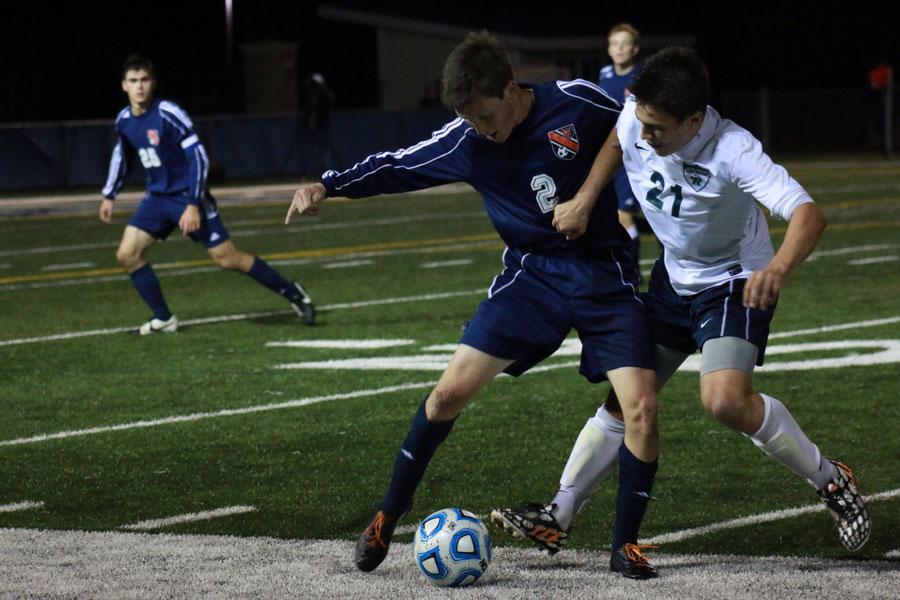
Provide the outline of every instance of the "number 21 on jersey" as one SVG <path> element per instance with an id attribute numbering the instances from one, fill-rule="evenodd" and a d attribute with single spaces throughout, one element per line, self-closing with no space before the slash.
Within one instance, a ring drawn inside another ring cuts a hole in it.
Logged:
<path id="1" fill-rule="evenodd" d="M 666 191 L 664 176 L 655 170 L 649 179 L 656 185 L 647 192 L 645 200 L 650 204 L 659 210 L 663 210 L 664 202 L 658 197 Z M 681 186 L 676 184 L 669 187 L 669 191 L 673 192 L 674 198 L 671 209 L 671 215 L 676 218 L 679 217 L 682 200 L 682 190 Z"/>

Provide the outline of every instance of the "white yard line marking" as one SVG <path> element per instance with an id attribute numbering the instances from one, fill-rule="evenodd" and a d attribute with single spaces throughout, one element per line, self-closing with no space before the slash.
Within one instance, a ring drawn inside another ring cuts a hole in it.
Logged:
<path id="1" fill-rule="evenodd" d="M 422 351 L 429 352 L 454 352 L 458 348 L 458 344 L 453 343 L 451 344 L 444 344 L 432 345 L 422 348 Z"/>
<path id="2" fill-rule="evenodd" d="M 266 342 L 265 347 L 291 347 L 325 349 L 376 349 L 402 346 L 415 344 L 415 340 L 409 339 L 368 339 L 366 340 L 295 340 Z"/>
<path id="3" fill-rule="evenodd" d="M 354 267 L 365 266 L 375 264 L 375 261 L 368 259 L 362 259 L 358 260 L 354 260 L 328 263 L 321 266 L 321 268 L 326 269 L 353 268 Z"/>
<path id="4" fill-rule="evenodd" d="M 432 262 L 428 262 L 421 264 L 421 268 L 428 269 L 432 269 L 453 266 L 462 266 L 471 264 L 474 261 L 471 259 L 457 259 L 459 260 L 436 261 Z"/>
<path id="5" fill-rule="evenodd" d="M 8 269 L 12 267 L 12 263 L 6 262 L 4 263 L 0 263 L 0 269 Z"/>
<path id="6" fill-rule="evenodd" d="M 886 250 L 895 246 L 892 244 L 877 244 L 873 245 L 867 245 L 847 247 L 830 250 L 820 250 L 815 252 L 808 257 L 807 262 L 816 260 L 823 257 L 831 256 L 835 256 L 847 254 Z"/>
<path id="7" fill-rule="evenodd" d="M 27 510 L 40 508 L 44 506 L 44 502 L 40 501 L 22 501 L 20 502 L 0 505 L 0 513 L 15 512 L 23 510 Z"/>
<path id="8" fill-rule="evenodd" d="M 41 271 L 49 272 L 50 271 L 67 270 L 72 269 L 87 268 L 95 266 L 95 262 L 76 262 L 78 263 L 55 264 L 47 265 L 41 268 Z"/>
<path id="9" fill-rule="evenodd" d="M 884 556 L 887 558 L 900 558 L 900 549 L 897 549 L 886 552 Z"/>
<path id="10" fill-rule="evenodd" d="M 319 311 L 324 311 L 411 302 L 450 298 L 455 297 L 485 294 L 485 289 L 470 290 L 371 300 L 354 302 L 336 303 L 317 307 Z M 16 339 L 0 340 L 0 347 L 6 346 L 71 339 L 91 336 L 121 334 L 136 331 L 137 327 L 132 326 L 84 331 Z M 293 314 L 293 310 L 279 310 L 253 313 L 227 315 L 216 317 L 184 320 L 179 322 L 181 327 L 245 320 L 289 314 Z"/>
<path id="11" fill-rule="evenodd" d="M 698 527 L 664 534 L 640 540 L 641 543 L 652 544 L 659 544 L 677 542 L 719 531 L 791 518 L 801 515 L 827 510 L 823 502 L 812 505 L 763 513 Z M 900 496 L 900 488 L 899 488 L 863 497 L 869 503 L 890 499 Z"/>
<path id="12" fill-rule="evenodd" d="M 6 250 L 0 251 L 0 257 L 39 254 L 61 252 L 69 252 L 79 250 L 83 250 L 105 248 L 117 248 L 120 242 L 101 242 L 99 243 L 91 243 L 57 246 L 52 246 Z"/>
<path id="13" fill-rule="evenodd" d="M 261 412 L 294 408 L 325 402 L 381 395 L 388 393 L 425 388 L 435 385 L 436 381 L 409 383 L 385 387 L 292 400 L 274 404 L 259 405 L 235 409 L 228 409 L 133 422 L 78 430 L 65 431 L 9 440 L 0 441 L 0 446 L 10 446 L 28 444 L 52 440 L 117 431 L 121 431 L 203 420 L 204 419 L 243 415 Z"/>
<path id="14" fill-rule="evenodd" d="M 900 260 L 900 256 L 894 255 L 889 255 L 887 256 L 883 256 L 851 260 L 847 262 L 848 265 L 857 266 L 890 262 L 895 262 Z"/>
<path id="15" fill-rule="evenodd" d="M 804 329 L 782 332 L 773 333 L 769 335 L 769 339 L 778 339 L 803 335 L 812 334 L 825 333 L 844 330 L 880 326 L 900 322 L 900 316 L 855 322 Z"/>
<path id="16" fill-rule="evenodd" d="M 207 520 L 256 511 L 256 507 L 251 505 L 239 505 L 229 507 L 174 516 L 173 517 L 154 519 L 141 521 L 137 523 L 120 526 L 120 529 L 133 530 L 153 530 L 168 527 L 174 525 L 205 520 Z"/>

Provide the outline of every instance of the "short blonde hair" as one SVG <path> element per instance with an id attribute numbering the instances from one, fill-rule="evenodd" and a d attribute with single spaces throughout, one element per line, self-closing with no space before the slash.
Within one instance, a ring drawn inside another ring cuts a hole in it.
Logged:
<path id="1" fill-rule="evenodd" d="M 639 45 L 640 36 L 639 31 L 634 26 L 626 22 L 625 22 L 614 25 L 609 31 L 607 37 L 610 37 L 614 34 L 620 32 L 625 32 L 631 35 L 634 44 Z"/>

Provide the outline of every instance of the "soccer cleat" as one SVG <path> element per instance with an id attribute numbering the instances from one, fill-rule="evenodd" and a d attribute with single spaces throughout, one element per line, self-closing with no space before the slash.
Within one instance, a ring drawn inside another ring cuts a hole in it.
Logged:
<path id="1" fill-rule="evenodd" d="M 554 504 L 527 503 L 517 508 L 506 508 L 494 509 L 491 513 L 491 521 L 515 537 L 530 539 L 545 553 L 552 556 L 561 550 L 568 536 L 568 531 L 561 528 L 551 511 L 557 506 Z"/>
<path id="2" fill-rule="evenodd" d="M 610 567 L 611 571 L 621 573 L 624 577 L 641 580 L 654 578 L 658 577 L 657 571 L 649 562 L 646 556 L 642 555 L 642 550 L 655 548 L 659 546 L 641 545 L 627 543 L 613 552 L 610 559 Z"/>
<path id="3" fill-rule="evenodd" d="M 854 475 L 850 468 L 840 462 L 832 460 L 836 470 L 836 476 L 817 492 L 835 519 L 840 539 L 845 548 L 851 551 L 859 550 L 865 544 L 869 537 L 871 529 L 871 524 L 865 504 L 856 487 L 857 483 Z"/>
<path id="4" fill-rule="evenodd" d="M 297 289 L 298 293 L 296 297 L 290 301 L 291 305 L 294 310 L 301 318 L 306 325 L 311 326 L 315 324 L 316 318 L 316 311 L 310 296 L 303 286 L 297 282 L 292 282 L 292 285 Z"/>
<path id="5" fill-rule="evenodd" d="M 355 563 L 360 570 L 366 572 L 372 571 L 380 565 L 386 557 L 390 544 L 392 535 L 399 519 L 391 517 L 379 510 L 357 540 L 355 551 Z"/>
<path id="6" fill-rule="evenodd" d="M 153 318 L 139 327 L 138 331 L 140 335 L 148 335 L 158 333 L 175 333 L 178 329 L 178 319 L 173 315 L 168 320 L 164 320 Z"/>

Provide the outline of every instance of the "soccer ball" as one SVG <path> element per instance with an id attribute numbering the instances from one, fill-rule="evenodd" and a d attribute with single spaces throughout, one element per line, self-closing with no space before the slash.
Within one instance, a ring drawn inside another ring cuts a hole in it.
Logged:
<path id="1" fill-rule="evenodd" d="M 474 513 L 458 508 L 447 508 L 435 512 L 423 519 L 417 528 L 413 545 L 414 560 L 422 573 L 430 583 L 440 586 L 454 587 L 471 585 L 486 571 L 491 558 L 491 536 L 484 524 Z"/>

